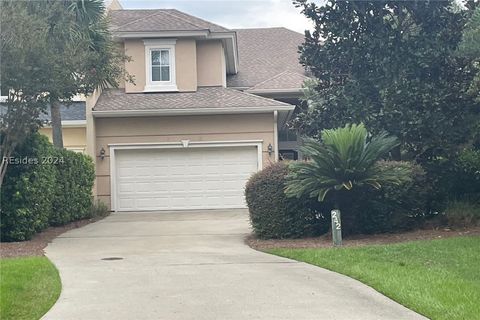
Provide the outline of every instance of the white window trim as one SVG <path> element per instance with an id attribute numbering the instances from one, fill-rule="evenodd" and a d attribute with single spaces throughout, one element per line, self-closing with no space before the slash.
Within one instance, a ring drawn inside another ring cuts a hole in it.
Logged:
<path id="1" fill-rule="evenodd" d="M 167 92 L 178 91 L 176 83 L 175 53 L 176 39 L 155 39 L 153 40 L 144 40 L 145 50 L 146 83 L 144 90 L 144 92 Z M 151 52 L 155 50 L 169 50 L 170 68 L 170 81 L 152 81 L 152 76 L 151 53 Z"/>
<path id="2" fill-rule="evenodd" d="M 255 146 L 257 149 L 257 170 L 260 171 L 263 167 L 263 140 L 243 140 L 221 141 L 187 141 L 187 144 L 185 141 L 171 142 L 149 143 L 128 143 L 108 144 L 109 151 L 110 171 L 110 197 L 111 211 L 116 212 L 118 207 L 117 200 L 116 175 L 116 164 L 115 155 L 117 150 L 134 150 L 157 149 L 171 149 L 194 148 L 210 148 L 238 147 Z"/>

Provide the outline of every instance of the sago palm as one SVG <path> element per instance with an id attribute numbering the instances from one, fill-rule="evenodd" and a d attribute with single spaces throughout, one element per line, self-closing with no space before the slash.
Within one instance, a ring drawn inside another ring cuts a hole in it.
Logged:
<path id="1" fill-rule="evenodd" d="M 383 166 L 378 165 L 378 161 L 400 143 L 396 138 L 389 136 L 385 133 L 369 138 L 367 130 L 363 124 L 357 125 L 348 125 L 343 128 L 322 131 L 321 136 L 322 142 L 307 140 L 301 150 L 310 160 L 303 162 L 295 162 L 290 164 L 290 173 L 287 180 L 286 195 L 294 197 L 300 197 L 306 195 L 310 197 L 316 197 L 321 203 L 330 191 L 349 190 L 353 188 L 368 185 L 378 189 L 385 183 L 400 184 L 410 178 L 404 168 L 396 168 L 392 170 L 388 170 Z M 338 203 L 334 204 L 338 210 Z"/>

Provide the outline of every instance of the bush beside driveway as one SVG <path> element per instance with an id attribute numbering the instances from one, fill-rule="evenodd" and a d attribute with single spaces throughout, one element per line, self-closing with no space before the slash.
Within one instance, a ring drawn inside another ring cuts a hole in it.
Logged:
<path id="1" fill-rule="evenodd" d="M 56 149 L 48 142 L 47 138 L 37 133 L 30 136 L 21 146 L 17 147 L 12 157 L 1 190 L 1 221 L 0 225 L 1 241 L 23 241 L 31 239 L 33 235 L 45 229 L 49 226 L 59 226 L 74 221 L 92 217 L 92 189 L 94 181 L 94 168 L 92 159 L 85 155 L 68 150 Z"/>

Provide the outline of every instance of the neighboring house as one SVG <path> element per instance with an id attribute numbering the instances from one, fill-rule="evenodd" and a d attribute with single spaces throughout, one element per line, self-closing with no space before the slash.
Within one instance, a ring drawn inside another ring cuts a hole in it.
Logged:
<path id="1" fill-rule="evenodd" d="M 86 152 L 86 109 L 84 101 L 77 101 L 67 105 L 62 105 L 60 109 L 62 121 L 62 129 L 64 148 L 74 151 L 84 153 Z M 52 143 L 52 129 L 50 123 L 50 114 L 49 112 L 41 117 L 47 124 L 39 130 L 40 133 L 46 135 Z"/>
<path id="2" fill-rule="evenodd" d="M 75 101 L 67 105 L 61 105 L 62 129 L 64 148 L 77 152 L 86 153 L 86 106 L 85 101 Z M 48 108 L 47 113 L 40 115 L 40 119 L 43 123 L 43 127 L 40 128 L 39 132 L 49 138 L 50 142 L 52 142 L 52 133 L 50 111 Z M 6 107 L 2 104 L 7 98 L 6 94 L 5 96 L 0 96 L 0 114 L 7 111 Z"/>

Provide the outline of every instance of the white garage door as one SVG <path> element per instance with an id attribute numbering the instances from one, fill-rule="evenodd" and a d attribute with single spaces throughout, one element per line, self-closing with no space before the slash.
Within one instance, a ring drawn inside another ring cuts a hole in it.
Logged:
<path id="1" fill-rule="evenodd" d="M 172 149 L 115 150 L 115 167 L 116 211 L 123 211 L 166 210 L 185 209 L 245 208 L 244 191 L 245 184 L 251 174 L 258 170 L 258 158 L 257 147 L 232 147 Z"/>

